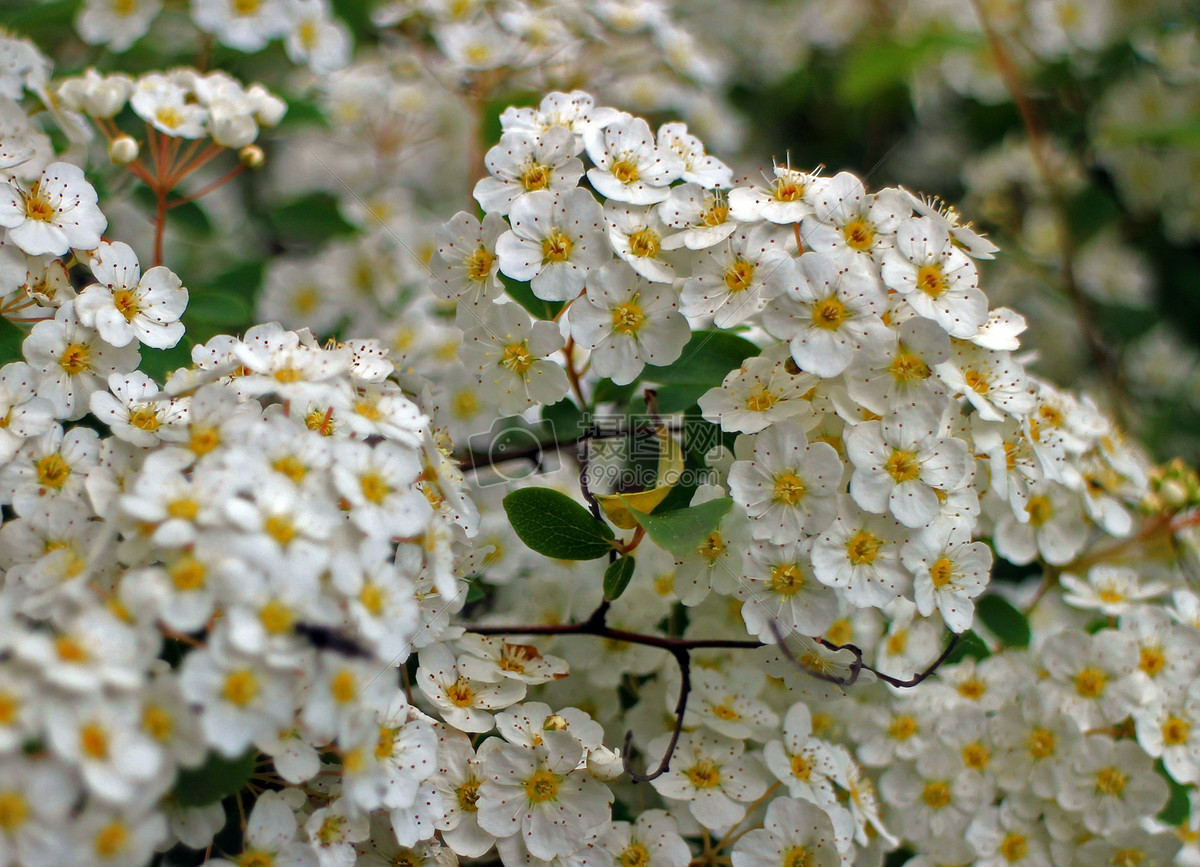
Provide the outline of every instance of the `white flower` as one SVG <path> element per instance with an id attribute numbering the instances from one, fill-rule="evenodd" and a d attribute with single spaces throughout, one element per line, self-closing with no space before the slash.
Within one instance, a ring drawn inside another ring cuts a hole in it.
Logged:
<path id="1" fill-rule="evenodd" d="M 836 593 L 815 579 L 807 556 L 811 541 L 775 545 L 762 542 L 749 550 L 749 556 L 745 561 L 745 573 L 734 590 L 734 595 L 743 600 L 742 615 L 748 631 L 766 643 L 774 640 L 775 628 L 786 634 L 793 632 L 813 636 L 823 634 L 838 616 L 838 598 Z"/>
<path id="2" fill-rule="evenodd" d="M 764 702 L 756 697 L 765 684 L 765 678 L 760 670 L 746 666 L 740 666 L 727 672 L 699 669 L 691 675 L 692 690 L 685 713 L 685 726 L 689 728 L 703 725 L 720 734 L 737 739 L 761 739 L 779 724 L 779 718 Z"/>
<path id="3" fill-rule="evenodd" d="M 700 139 L 688 133 L 686 125 L 678 121 L 661 125 L 657 134 L 659 147 L 676 153 L 682 165 L 680 176 L 685 182 L 697 184 L 707 189 L 724 188 L 731 186 L 733 174 L 731 169 L 716 157 L 706 154 L 703 143 Z"/>
<path id="4" fill-rule="evenodd" d="M 680 155 L 671 149 L 657 146 L 653 133 L 644 119 L 626 115 L 612 120 L 603 126 L 590 126 L 582 133 L 589 158 L 595 167 L 587 171 L 588 179 L 596 190 L 607 199 L 639 205 L 653 204 L 666 200 L 671 182 L 681 177 L 684 168 Z"/>
<path id="5" fill-rule="evenodd" d="M 635 864 L 641 867 L 685 867 L 691 859 L 691 851 L 677 830 L 675 819 L 663 810 L 652 809 L 641 812 L 635 823 L 615 822 L 601 839 L 600 844 L 612 857 L 616 864 Z"/>
<path id="6" fill-rule="evenodd" d="M 964 341 L 954 341 L 951 359 L 936 366 L 936 372 L 951 392 L 965 397 L 976 409 L 981 419 L 988 421 L 1002 421 L 1005 413 L 1020 417 L 1031 411 L 1035 404 L 1035 391 L 1022 366 L 1014 360 L 1010 353 L 986 350 Z"/>
<path id="7" fill-rule="evenodd" d="M 1149 756 L 1161 759 L 1168 773 L 1177 783 L 1200 783 L 1200 688 L 1195 680 L 1185 685 L 1181 684 L 1150 703 L 1134 709 L 1133 715 L 1137 728 L 1137 740 Z"/>
<path id="8" fill-rule="evenodd" d="M 53 162 L 44 169 L 39 179 L 25 189 L 13 181 L 0 184 L 0 225 L 8 229 L 8 239 L 29 255 L 62 255 L 73 249 L 90 250 L 98 245 L 108 222 L 97 205 L 96 191 L 86 179 L 82 170 L 68 163 Z"/>
<path id="9" fill-rule="evenodd" d="M 1050 695 L 1033 692 L 1000 708 L 991 723 L 993 741 L 996 747 L 995 765 L 998 784 L 1008 791 L 1020 792 L 1029 789 L 1038 797 L 1053 798 L 1057 789 L 1059 777 L 1072 760 L 1076 746 L 1082 735 L 1074 723 L 1059 710 L 1057 702 Z"/>
<path id="10" fill-rule="evenodd" d="M 799 278 L 784 294 L 773 299 L 763 314 L 763 325 L 773 336 L 790 341 L 791 354 L 801 369 L 825 378 L 834 377 L 845 371 L 859 350 L 886 345 L 890 336 L 880 316 L 886 305 L 886 297 L 875 272 L 854 258 L 838 260 L 810 251 L 798 259 Z"/>
<path id="11" fill-rule="evenodd" d="M 667 772 L 650 782 L 662 797 L 687 802 L 687 809 L 701 825 L 721 835 L 744 818 L 747 803 L 761 796 L 766 789 L 767 777 L 755 757 L 743 755 L 744 743 L 702 731 L 684 733 L 677 745 Z M 661 756 L 667 748 L 670 735 L 664 735 L 648 744 L 648 755 Z"/>
<path id="12" fill-rule="evenodd" d="M 460 733 L 447 733 L 439 740 L 438 757 L 438 773 L 432 780 L 440 798 L 442 814 L 436 821 L 436 825 L 447 845 L 459 856 L 478 857 L 492 846 L 496 838 L 478 826 L 478 807 L 479 789 L 485 778 L 482 759 L 477 758 L 468 738 Z"/>
<path id="13" fill-rule="evenodd" d="M 482 178 L 475 186 L 474 197 L 486 213 L 508 214 L 514 201 L 522 195 L 539 190 L 548 190 L 555 194 L 564 193 L 576 187 L 584 171 L 582 161 L 575 156 L 575 140 L 570 130 L 563 126 L 553 126 L 539 134 L 523 131 L 504 132 L 500 141 L 487 152 L 484 162 L 491 177 Z"/>
<path id="14" fill-rule="evenodd" d="M 493 716 L 489 711 L 506 707 L 519 701 L 525 696 L 526 686 L 523 681 L 507 678 L 492 683 L 470 679 L 460 671 L 452 651 L 442 643 L 422 649 L 420 655 L 421 664 L 416 674 L 417 684 L 423 695 L 435 704 L 448 724 L 461 731 L 472 732 L 488 731 L 493 725 Z"/>
<path id="15" fill-rule="evenodd" d="M 288 7 L 280 0 L 257 0 L 251 3 L 236 2 L 232 0 L 193 0 L 191 7 L 191 16 L 197 27 L 216 36 L 221 43 L 244 52 L 255 52 L 265 47 L 269 41 L 282 37 L 288 32 L 290 21 Z"/>
<path id="16" fill-rule="evenodd" d="M 233 861 L 214 859 L 207 862 L 215 867 L 236 867 L 255 863 L 272 865 L 272 867 L 317 867 L 318 861 L 314 852 L 304 843 L 297 839 L 298 825 L 295 815 L 282 793 L 268 790 L 260 795 L 251 812 L 246 827 L 242 853 Z"/>
<path id="17" fill-rule="evenodd" d="M 769 741 L 764 748 L 763 755 L 766 766 L 786 786 L 791 797 L 805 800 L 822 807 L 828 807 L 836 802 L 834 783 L 838 778 L 839 765 L 835 757 L 842 748 L 831 745 L 813 735 L 811 710 L 803 703 L 798 701 L 789 708 L 783 721 L 782 739 Z"/>
<path id="18" fill-rule="evenodd" d="M 789 372 L 786 360 L 780 358 L 781 353 L 770 349 L 761 355 L 746 360 L 743 365 L 727 374 L 721 386 L 710 389 L 698 401 L 705 419 L 721 426 L 722 430 L 749 433 L 757 433 L 775 423 L 789 418 L 807 424 L 814 414 L 810 398 L 817 379 L 810 374 Z"/>
<path id="19" fill-rule="evenodd" d="M 826 811 L 807 802 L 788 798 L 778 798 L 770 802 L 761 829 L 750 831 L 738 839 L 731 853 L 733 867 L 791 867 L 797 863 L 813 867 L 839 867 L 841 860 L 837 836 L 849 838 L 849 828 L 842 826 L 840 836 Z"/>
<path id="20" fill-rule="evenodd" d="M 725 244 L 704 250 L 690 277 L 683 284 L 680 299 L 682 312 L 691 317 L 712 316 L 717 328 L 733 327 L 759 312 L 769 300 L 795 288 L 799 279 L 796 263 L 780 242 L 773 227 L 764 224 L 735 233 Z"/>
<path id="21" fill-rule="evenodd" d="M 291 30 L 285 40 L 285 46 L 289 59 L 296 63 L 306 64 L 312 72 L 319 76 L 326 75 L 346 67 L 349 63 L 353 45 L 350 30 L 340 20 L 331 16 L 327 0 L 297 0 L 291 7 Z"/>
<path id="22" fill-rule="evenodd" d="M 585 297 L 572 306 L 569 316 L 572 334 L 576 341 L 591 350 L 591 361 L 594 372 L 620 385 L 632 382 L 648 363 L 663 367 L 678 359 L 691 334 L 687 321 L 677 310 L 677 299 L 671 287 L 646 282 L 623 262 L 613 261 L 599 270 L 588 274 Z"/>
<path id="23" fill-rule="evenodd" d="M 356 441 L 342 441 L 337 444 L 337 457 L 333 470 L 333 480 L 338 492 L 350 503 L 350 519 L 366 533 L 384 538 L 416 535 L 425 529 L 433 515 L 430 504 L 414 485 L 422 469 L 417 454 L 386 439 L 372 447 Z"/>
<path id="24" fill-rule="evenodd" d="M 47 710 L 49 741 L 56 754 L 77 765 L 90 792 L 109 803 L 116 805 L 131 804 L 148 789 L 161 789 L 164 782 L 159 773 L 164 763 L 163 751 L 138 725 L 141 708 L 131 701 L 107 698 L 79 703 L 55 702 Z"/>
<path id="25" fill-rule="evenodd" d="M 843 472 L 842 463 L 833 447 L 823 442 L 808 443 L 802 427 L 794 421 L 782 421 L 757 435 L 754 445 L 754 461 L 736 461 L 730 469 L 729 482 L 732 497 L 752 518 L 752 535 L 777 543 L 785 543 L 817 532 L 829 522 L 836 513 L 835 493 Z"/>
<path id="26" fill-rule="evenodd" d="M 486 778 L 480 787 L 476 804 L 480 827 L 499 838 L 518 834 L 533 857 L 547 860 L 574 852 L 587 833 L 610 822 L 611 792 L 585 769 L 578 769 L 583 755 L 582 745 L 569 731 L 545 731 L 540 745 L 526 748 L 496 739 L 488 740 L 480 752 Z"/>
<path id="27" fill-rule="evenodd" d="M 37 374 L 27 363 L 22 361 L 9 363 L 0 368 L 0 462 L 6 462 L 13 457 L 24 440 L 41 434 L 50 429 L 54 422 L 54 407 L 49 400 L 37 394 Z"/>
<path id="28" fill-rule="evenodd" d="M 858 607 L 882 607 L 907 591 L 912 577 L 899 563 L 898 542 L 901 526 L 888 517 L 868 515 L 859 511 L 846 496 L 840 498 L 839 513 L 834 521 L 814 543 L 811 557 L 816 578 L 825 584 L 842 589 L 845 600 Z"/>
<path id="29" fill-rule="evenodd" d="M 110 52 L 122 52 L 130 47 L 149 30 L 150 25 L 162 7 L 161 0 L 88 0 L 75 18 L 76 29 L 84 41 L 92 45 L 105 45 Z"/>
<path id="30" fill-rule="evenodd" d="M 546 358 L 563 347 L 563 339 L 556 324 L 548 321 L 533 321 L 520 305 L 511 303 L 492 307 L 483 311 L 480 326 L 465 332 L 458 354 L 465 365 L 475 370 L 482 397 L 503 415 L 517 415 L 532 406 L 557 403 L 570 388 L 565 369 Z"/>
<path id="31" fill-rule="evenodd" d="M 936 609 L 952 632 L 960 633 L 970 628 L 974 612 L 973 599 L 982 593 L 987 585 L 992 565 L 992 550 L 983 543 L 963 540 L 953 533 L 930 534 L 923 533 L 909 540 L 901 551 L 902 562 L 914 575 L 914 594 L 918 612 L 928 618 Z"/>
<path id="32" fill-rule="evenodd" d="M 97 391 L 92 394 L 89 403 L 93 415 L 108 425 L 114 435 L 137 446 L 151 448 L 162 442 L 182 442 L 188 438 L 186 423 L 186 401 L 175 399 L 163 399 L 157 383 L 138 370 L 128 374 L 114 373 L 109 376 L 109 391 Z"/>
<path id="33" fill-rule="evenodd" d="M 764 187 L 736 187 L 728 193 L 729 213 L 735 220 L 749 222 L 764 220 L 776 224 L 800 223 L 802 219 L 812 213 L 817 194 L 825 182 L 814 173 L 810 173 L 794 170 L 789 167 L 776 165 L 774 169 L 774 179 Z"/>
<path id="34" fill-rule="evenodd" d="M 239 756 L 258 738 L 272 738 L 279 729 L 292 723 L 294 711 L 289 678 L 278 670 L 271 669 L 256 659 L 239 656 L 227 651 L 218 656 L 210 650 L 196 650 L 186 656 L 180 675 L 180 683 L 186 699 L 202 708 L 200 717 L 205 739 L 217 752 L 228 758 Z"/>
<path id="35" fill-rule="evenodd" d="M 658 216 L 667 227 L 676 230 L 662 239 L 663 250 L 676 250 L 684 246 L 689 250 L 701 250 L 721 242 L 731 235 L 738 227 L 737 221 L 731 219 L 726 198 L 723 194 L 711 192 L 694 183 L 686 183 L 671 188 L 668 198 L 658 205 Z"/>
<path id="36" fill-rule="evenodd" d="M 84 288 L 75 302 L 76 312 L 82 325 L 96 328 L 103 339 L 115 346 L 124 346 L 135 340 L 157 349 L 166 349 L 175 346 L 185 330 L 179 319 L 188 303 L 188 293 L 177 276 L 163 265 L 152 268 L 143 275 L 133 250 L 124 243 L 106 244 L 99 245 L 91 256 L 91 269 L 98 282 Z"/>
<path id="37" fill-rule="evenodd" d="M 894 189 L 885 189 L 876 194 L 867 194 L 861 180 L 847 172 L 842 172 L 820 184 L 814 195 L 812 215 L 805 217 L 801 234 L 804 241 L 811 249 L 825 253 L 847 252 L 862 255 L 884 250 L 892 245 L 894 233 L 902 220 L 911 215 L 911 207 L 902 193 Z"/>
<path id="38" fill-rule="evenodd" d="M 986 791 L 976 775 L 966 773 L 959 757 L 935 744 L 914 761 L 892 766 L 881 777 L 880 790 L 885 802 L 897 808 L 896 826 L 903 827 L 906 838 L 923 841 L 936 837 L 961 834 L 982 803 Z"/>
<path id="39" fill-rule="evenodd" d="M 937 516 L 939 509 L 938 491 L 945 492 L 960 486 L 970 466 L 967 442 L 955 437 L 936 437 L 933 431 L 906 426 L 889 417 L 885 422 L 866 422 L 853 426 L 844 436 L 847 453 L 855 468 L 850 481 L 849 492 L 860 508 L 879 514 L 889 511 L 907 528 L 923 527 Z"/>
<path id="40" fill-rule="evenodd" d="M 603 208 L 608 226 L 609 239 L 615 253 L 640 275 L 652 282 L 672 283 L 675 275 L 674 267 L 662 258 L 662 241 L 666 230 L 654 206 L 634 206 L 608 201 Z"/>
<path id="41" fill-rule="evenodd" d="M 1044 483 L 1030 489 L 1028 498 L 1021 512 L 1014 513 L 1007 507 L 997 520 L 993 543 L 998 554 L 1015 564 L 1026 565 L 1039 556 L 1052 565 L 1061 565 L 1071 562 L 1087 543 L 1089 531 L 1079 496 L 1060 484 Z"/>
<path id="42" fill-rule="evenodd" d="M 1078 629 L 1065 629 L 1048 637 L 1042 648 L 1043 665 L 1058 688 L 1062 709 L 1084 731 L 1121 721 L 1141 702 L 1142 689 L 1131 676 L 1137 665 L 1137 653 L 1131 636 L 1113 629 L 1104 629 L 1092 636 Z"/>
<path id="43" fill-rule="evenodd" d="M 938 323 L 953 337 L 969 338 L 975 335 L 988 319 L 987 298 L 977 287 L 978 273 L 974 262 L 953 243 L 948 228 L 933 219 L 922 217 L 904 221 L 896 229 L 895 246 L 884 253 L 880 270 L 881 277 L 887 286 L 901 293 L 917 313 Z"/>
<path id="44" fill-rule="evenodd" d="M 202 138 L 206 133 L 209 114 L 207 108 L 196 100 L 192 89 L 193 81 L 189 78 L 152 73 L 138 78 L 129 104 L 136 114 L 163 134 L 174 137 L 193 139 Z"/>
<path id="45" fill-rule="evenodd" d="M 1060 581 L 1065 591 L 1063 601 L 1077 608 L 1096 610 L 1107 616 L 1114 617 L 1130 613 L 1137 605 L 1165 592 L 1169 588 L 1165 583 L 1153 581 L 1143 585 L 1138 574 L 1134 569 L 1110 564 L 1099 564 L 1088 570 L 1086 581 L 1073 574 L 1065 573 L 1061 576 Z"/>
<path id="46" fill-rule="evenodd" d="M 534 295 L 549 301 L 568 301 L 579 294 L 591 269 L 596 269 L 611 258 L 602 208 L 589 191 L 579 187 L 558 195 L 548 190 L 540 190 L 521 196 L 513 205 L 509 218 L 512 228 L 497 239 L 496 248 L 500 271 L 515 280 L 529 281 Z"/>
<path id="47" fill-rule="evenodd" d="M 1067 809 L 1081 812 L 1083 825 L 1094 833 L 1108 834 L 1130 828 L 1141 817 L 1156 814 L 1166 803 L 1168 792 L 1167 782 L 1154 771 L 1151 759 L 1134 741 L 1116 741 L 1105 735 L 1088 735 L 1076 748 L 1070 766 L 1059 775 L 1059 787 L 1056 793 L 1057 802 Z"/>

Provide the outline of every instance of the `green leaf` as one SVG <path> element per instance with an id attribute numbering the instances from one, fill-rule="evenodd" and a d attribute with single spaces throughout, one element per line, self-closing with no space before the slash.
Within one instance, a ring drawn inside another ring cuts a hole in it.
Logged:
<path id="1" fill-rule="evenodd" d="M 565 302 L 558 301 L 554 302 L 544 300 L 534 294 L 529 282 L 515 280 L 499 272 L 500 279 L 510 297 L 518 303 L 528 312 L 536 318 L 544 320 L 553 320 L 562 308 Z"/>
<path id="2" fill-rule="evenodd" d="M 191 322 L 223 326 L 228 326 L 234 330 L 243 329 L 252 319 L 253 311 L 246 298 L 240 294 L 214 289 L 189 291 L 188 306 L 184 315 L 185 324 Z"/>
<path id="3" fill-rule="evenodd" d="M 604 599 L 611 602 L 619 598 L 627 587 L 634 571 L 635 563 L 635 558 L 631 556 L 623 556 L 608 565 L 605 571 L 603 581 L 603 595 Z"/>
<path id="4" fill-rule="evenodd" d="M 1006 645 L 1013 647 L 1028 647 L 1031 635 L 1029 625 L 1025 616 L 1004 598 L 996 595 L 984 595 L 976 604 L 976 612 L 981 622 L 999 639 Z"/>
<path id="5" fill-rule="evenodd" d="M 193 344 L 185 334 L 176 346 L 165 350 L 159 350 L 144 346 L 141 347 L 141 362 L 138 369 L 142 372 L 151 377 L 161 385 L 165 382 L 170 373 L 181 367 L 189 367 L 191 363 L 191 348 Z"/>
<path id="6" fill-rule="evenodd" d="M 937 61 L 939 57 L 949 50 L 977 47 L 981 45 L 981 38 L 953 30 L 930 30 L 908 41 L 882 40 L 863 44 L 849 55 L 837 83 L 837 94 L 841 102 L 851 105 L 863 105 L 891 88 L 906 85 L 914 72 L 923 65 Z"/>
<path id="7" fill-rule="evenodd" d="M 307 241 L 316 244 L 324 243 L 330 238 L 352 234 L 358 230 L 341 216 L 336 198 L 328 193 L 314 193 L 273 209 L 268 216 L 277 233 L 291 240 Z"/>
<path id="8" fill-rule="evenodd" d="M 661 367 L 647 365 L 642 375 L 643 380 L 669 385 L 688 385 L 706 389 L 720 385 L 727 374 L 740 366 L 745 359 L 759 354 L 760 349 L 748 340 L 731 333 L 711 330 L 694 332 L 678 359 L 669 365 Z"/>
<path id="9" fill-rule="evenodd" d="M 1167 781 L 1169 788 L 1169 797 L 1165 806 L 1157 817 L 1160 821 L 1172 825 L 1180 825 L 1188 819 L 1190 813 L 1189 788 L 1173 779 L 1167 771 L 1161 759 L 1155 761 L 1155 769 Z"/>
<path id="10" fill-rule="evenodd" d="M 578 406 L 568 397 L 554 404 L 543 406 L 542 413 L 543 425 L 553 441 L 562 443 L 572 441 L 577 439 L 586 432 L 586 426 L 583 415 Z"/>
<path id="11" fill-rule="evenodd" d="M 722 519 L 732 506 L 731 498 L 722 498 L 659 515 L 650 515 L 634 509 L 630 510 L 652 540 L 660 547 L 677 556 L 694 553 L 718 527 Z"/>
<path id="12" fill-rule="evenodd" d="M 0 315 L 0 366 L 15 361 L 23 360 L 22 344 L 28 332 L 7 318 Z"/>
<path id="13" fill-rule="evenodd" d="M 979 660 L 986 658 L 991 654 L 986 645 L 976 632 L 969 630 L 964 633 L 954 649 L 945 661 L 944 665 L 953 665 L 967 658 Z"/>
<path id="14" fill-rule="evenodd" d="M 217 802 L 240 791 L 250 778 L 254 770 L 257 754 L 256 750 L 250 750 L 241 756 L 231 759 L 225 758 L 216 753 L 210 753 L 203 764 L 198 768 L 182 770 L 177 778 L 174 793 L 179 804 L 185 807 L 198 807 Z"/>
<path id="15" fill-rule="evenodd" d="M 601 558 L 612 550 L 613 531 L 606 523 L 598 520 L 584 507 L 559 491 L 547 488 L 531 487 L 512 492 L 504 498 L 503 505 L 512 527 L 520 539 L 532 550 L 554 559 L 587 560 Z"/>

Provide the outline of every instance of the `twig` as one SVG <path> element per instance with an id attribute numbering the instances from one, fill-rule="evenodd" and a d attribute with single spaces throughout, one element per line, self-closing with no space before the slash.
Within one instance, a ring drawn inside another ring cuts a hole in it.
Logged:
<path id="1" fill-rule="evenodd" d="M 675 724 L 665 752 L 656 768 L 652 771 L 640 773 L 633 769 L 629 758 L 633 735 L 632 729 L 626 732 L 622 760 L 624 769 L 631 779 L 636 783 L 653 781 L 667 772 L 682 732 L 688 699 L 691 690 L 690 673 L 690 655 L 688 649 L 679 649 L 673 652 L 681 674 L 680 692 L 675 709 Z"/>

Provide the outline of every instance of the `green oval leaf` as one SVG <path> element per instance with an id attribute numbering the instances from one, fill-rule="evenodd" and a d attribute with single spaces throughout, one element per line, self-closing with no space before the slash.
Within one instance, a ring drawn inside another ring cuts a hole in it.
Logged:
<path id="1" fill-rule="evenodd" d="M 740 367 L 746 358 L 756 356 L 761 352 L 757 346 L 744 338 L 726 332 L 707 330 L 695 331 L 676 361 L 669 365 L 661 367 L 646 365 L 642 376 L 645 381 L 670 385 L 689 385 L 704 389 L 719 386 L 730 371 Z"/>
<path id="2" fill-rule="evenodd" d="M 217 802 L 240 791 L 253 773 L 257 754 L 256 750 L 249 750 L 245 754 L 231 759 L 223 757 L 216 753 L 210 753 L 200 767 L 181 771 L 176 782 L 174 793 L 179 804 L 186 807 L 198 807 Z"/>
<path id="3" fill-rule="evenodd" d="M 504 498 L 503 505 L 512 527 L 520 539 L 532 550 L 555 559 L 581 560 L 598 559 L 612 550 L 613 530 L 605 523 L 597 519 L 584 507 L 559 491 L 547 488 L 531 487 L 512 492 Z"/>
<path id="4" fill-rule="evenodd" d="M 976 612 L 981 622 L 999 639 L 1007 646 L 1024 648 L 1029 645 L 1031 634 L 1028 622 L 1024 615 L 1005 599 L 996 595 L 986 595 L 976 602 Z"/>
<path id="5" fill-rule="evenodd" d="M 619 598 L 628 586 L 635 567 L 635 558 L 628 556 L 623 556 L 608 565 L 605 571 L 603 581 L 603 596 L 606 601 L 614 601 Z"/>
<path id="6" fill-rule="evenodd" d="M 732 506 L 732 499 L 725 497 L 659 515 L 650 515 L 631 508 L 630 511 L 652 540 L 660 547 L 677 556 L 694 553 L 718 527 L 722 519 Z"/>

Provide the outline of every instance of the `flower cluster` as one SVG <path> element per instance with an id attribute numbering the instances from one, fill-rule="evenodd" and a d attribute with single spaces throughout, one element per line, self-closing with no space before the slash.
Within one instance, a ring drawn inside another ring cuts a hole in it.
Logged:
<path id="1" fill-rule="evenodd" d="M 192 290 L 163 262 L 163 227 L 173 188 L 198 152 L 184 138 L 244 149 L 284 107 L 264 89 L 188 68 L 133 78 L 90 72 L 54 85 L 32 64 L 19 83 L 65 119 L 87 113 L 116 147 L 126 105 L 151 128 L 146 157 L 122 159 L 156 194 L 154 265 L 109 232 L 108 201 L 12 99 L 0 137 L 0 311 L 29 331 L 0 375 L 0 863 L 139 865 L 444 865 L 495 854 L 503 863 L 645 867 L 849 867 L 859 864 L 1101 865 L 1196 863 L 1200 811 L 1187 810 L 1200 782 L 1200 598 L 1186 581 L 1197 555 L 1200 480 L 1180 463 L 1157 468 L 1094 403 L 1030 372 L 1022 315 L 988 302 L 979 274 L 999 249 L 955 214 L 898 187 L 871 191 L 857 175 L 777 165 L 759 181 L 741 179 L 683 122 L 650 123 L 578 89 L 505 110 L 471 192 L 483 215 L 462 211 L 433 229 L 412 204 L 454 147 L 414 160 L 444 107 L 418 83 L 447 70 L 468 80 L 475 122 L 500 75 L 579 66 L 604 30 L 646 36 L 687 78 L 715 77 L 660 4 L 431 3 L 389 3 L 376 18 L 414 43 L 320 80 L 326 109 L 340 121 L 323 146 L 365 156 L 335 178 L 344 219 L 366 236 L 280 256 L 268 264 L 259 309 L 285 319 L 183 343 Z M 233 48 L 253 51 L 320 4 L 193 2 L 193 21 Z M 116 46 L 158 14 L 155 2 L 87 2 L 77 26 Z M 324 32 L 315 25 L 296 39 L 315 53 Z M 612 90 L 633 86 L 614 63 Z M 415 64 L 435 44 L 432 72 Z"/>

